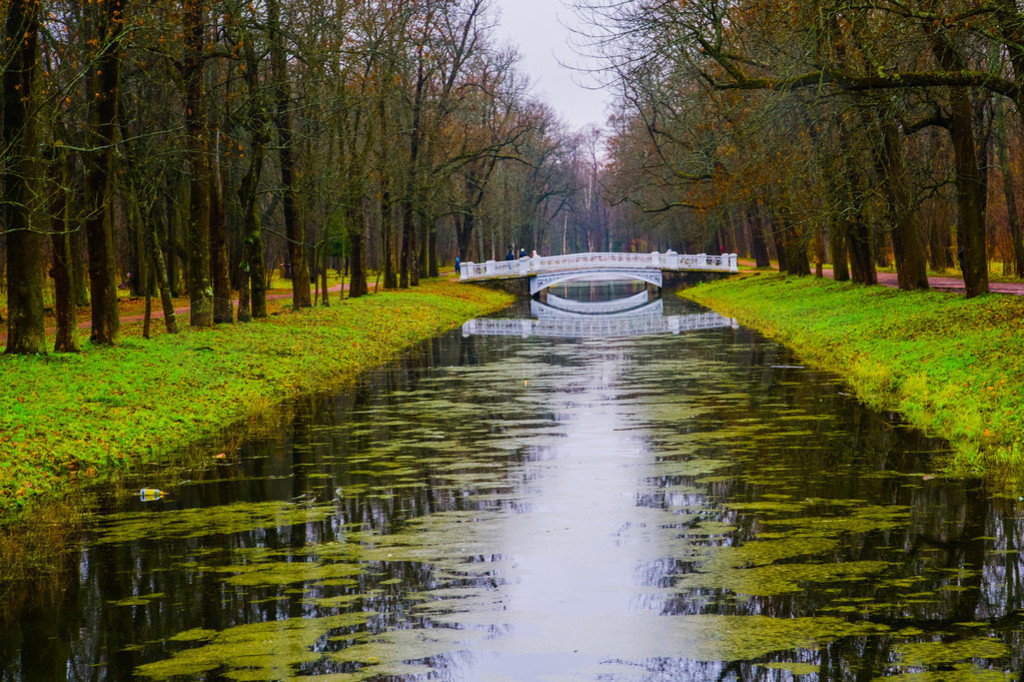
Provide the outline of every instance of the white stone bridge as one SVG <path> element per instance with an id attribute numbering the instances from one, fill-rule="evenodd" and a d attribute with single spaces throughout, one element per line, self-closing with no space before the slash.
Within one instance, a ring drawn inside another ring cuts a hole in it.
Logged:
<path id="1" fill-rule="evenodd" d="M 477 263 L 468 262 L 461 264 L 460 277 L 461 281 L 477 281 L 507 278 L 529 278 L 531 296 L 551 286 L 570 280 L 631 279 L 644 282 L 662 288 L 664 272 L 714 272 L 737 273 L 737 255 L 680 254 L 670 251 L 665 253 L 587 253 L 545 257 L 528 257 L 512 260 Z"/>

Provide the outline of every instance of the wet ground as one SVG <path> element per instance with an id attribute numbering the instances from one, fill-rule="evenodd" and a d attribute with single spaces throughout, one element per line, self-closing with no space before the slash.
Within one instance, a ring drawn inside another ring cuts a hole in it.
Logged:
<path id="1" fill-rule="evenodd" d="M 942 445 L 854 402 L 834 378 L 800 367 L 785 349 L 729 322 L 700 329 L 686 317 L 706 312 L 670 300 L 616 313 L 620 323 L 597 322 L 576 306 L 568 313 L 541 311 L 528 339 L 501 326 L 476 325 L 434 341 L 339 395 L 314 396 L 295 403 L 279 432 L 250 439 L 204 468 L 141 473 L 127 491 L 103 492 L 63 599 L 40 605 L 0 633 L 2 680 L 284 680 L 619 681 L 716 680 L 1011 680 L 1024 669 L 1024 607 L 1019 550 L 1024 539 L 1024 503 L 928 474 Z M 653 313 L 677 319 L 670 329 L 640 319 L 636 336 L 623 336 L 624 320 Z M 159 488 L 163 496 L 141 500 L 139 488 Z M 564 296 L 584 300 L 591 289 L 573 289 Z M 539 330 L 566 330 L 563 337 L 537 335 Z"/>

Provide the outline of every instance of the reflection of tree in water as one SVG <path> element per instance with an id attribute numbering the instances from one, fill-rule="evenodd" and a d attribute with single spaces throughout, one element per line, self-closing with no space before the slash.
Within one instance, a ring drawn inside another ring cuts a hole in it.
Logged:
<path id="1" fill-rule="evenodd" d="M 716 521 L 736 526 L 732 535 L 704 540 L 708 554 L 724 544 L 735 547 L 768 542 L 761 535 L 785 533 L 788 517 L 796 526 L 817 514 L 828 518 L 844 512 L 827 501 L 847 499 L 908 509 L 908 525 L 840 534 L 832 554 L 816 558 L 796 557 L 782 561 L 886 562 L 894 567 L 880 580 L 870 578 L 828 585 L 810 583 L 798 593 L 762 596 L 738 595 L 727 587 L 684 589 L 664 600 L 645 594 L 637 608 L 660 608 L 663 615 L 767 615 L 786 619 L 833 612 L 838 597 L 842 604 L 869 604 L 871 608 L 854 608 L 852 617 L 887 627 L 892 633 L 913 627 L 922 633 L 908 640 L 957 642 L 991 634 L 1005 642 L 1011 659 L 992 659 L 996 669 L 1021 669 L 1020 562 L 1017 554 L 1023 529 L 1017 504 L 989 501 L 985 491 L 951 483 L 922 481 L 921 472 L 929 470 L 920 453 L 935 451 L 941 444 L 900 428 L 886 415 L 877 414 L 841 394 L 841 387 L 828 381 L 800 381 L 797 373 L 807 375 L 785 350 L 740 331 L 738 345 L 709 347 L 703 354 L 707 363 L 720 359 L 724 352 L 749 384 L 747 398 L 693 419 L 692 431 L 721 431 L 726 424 L 743 425 L 752 413 L 792 414 L 794 419 L 777 425 L 802 430 L 801 436 L 755 433 L 755 447 L 739 450 L 727 437 L 719 448 L 706 444 L 700 456 L 736 461 L 732 477 L 716 476 L 710 484 L 698 476 L 655 479 L 654 492 L 637 499 L 641 505 L 657 508 L 706 508 Z M 901 671 L 900 645 L 909 638 L 881 635 L 843 638 L 823 645 L 809 656 L 820 680 L 870 680 L 883 673 Z M 754 662 L 709 667 L 691 679 L 772 679 L 757 663 L 794 661 L 793 651 Z M 662 559 L 637 570 L 640 583 L 665 586 L 667 576 L 682 576 L 702 571 L 701 559 Z M 729 510 L 728 501 L 752 503 L 780 490 L 786 498 L 808 501 L 799 511 L 756 513 Z M 815 419 L 822 410 L 839 418 L 826 421 Z M 980 621 L 989 627 L 964 627 Z M 771 470 L 770 481 L 758 474 Z M 933 669 L 950 668 L 956 660 Z"/>

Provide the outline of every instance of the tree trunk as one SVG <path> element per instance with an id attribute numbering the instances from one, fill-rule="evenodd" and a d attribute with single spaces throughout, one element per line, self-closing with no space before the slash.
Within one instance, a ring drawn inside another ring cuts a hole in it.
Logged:
<path id="1" fill-rule="evenodd" d="M 841 215 L 835 215 L 830 228 L 830 260 L 832 261 L 833 281 L 844 282 L 850 280 L 850 272 L 847 259 L 847 224 Z"/>
<path id="2" fill-rule="evenodd" d="M 814 239 L 815 251 L 815 276 L 819 279 L 823 277 L 823 264 L 825 256 L 824 240 L 820 224 L 815 227 Z"/>
<path id="3" fill-rule="evenodd" d="M 420 233 L 417 242 L 418 260 L 418 267 L 414 269 L 411 275 L 411 282 L 412 286 L 419 286 L 420 280 L 428 276 L 429 238 L 429 227 L 424 220 L 420 220 Z"/>
<path id="4" fill-rule="evenodd" d="M 810 275 L 811 271 L 806 244 L 802 233 L 798 231 L 787 206 L 780 214 L 781 237 L 785 253 L 786 267 L 786 272 L 791 275 L 804 276 Z"/>
<path id="5" fill-rule="evenodd" d="M 764 228 L 761 216 L 761 210 L 759 206 L 751 204 L 747 211 L 747 218 L 750 228 L 753 254 L 757 268 L 770 268 L 770 261 L 767 244 L 765 240 Z"/>
<path id="6" fill-rule="evenodd" d="M 899 288 L 903 290 L 929 289 L 925 260 L 914 214 L 910 205 L 910 192 L 906 173 L 901 135 L 894 121 L 886 120 L 881 124 L 882 134 L 880 158 L 885 177 L 884 183 L 888 199 L 892 241 Z"/>
<path id="7" fill-rule="evenodd" d="M 430 220 L 425 220 L 426 228 L 428 231 L 428 272 L 430 277 L 435 278 L 439 277 L 439 262 L 437 238 L 438 238 L 438 219 L 432 219 Z"/>
<path id="8" fill-rule="evenodd" d="M 470 211 L 461 216 L 456 216 L 455 223 L 460 260 L 463 262 L 472 262 L 471 255 L 472 236 L 475 221 L 472 211 Z"/>
<path id="9" fill-rule="evenodd" d="M 810 274 L 810 263 L 807 252 L 807 245 L 802 232 L 797 227 L 793 219 L 791 210 L 785 197 L 780 197 L 770 212 L 772 220 L 772 230 L 776 248 L 780 272 L 801 276 Z"/>
<path id="10" fill-rule="evenodd" d="M 777 216 L 773 216 L 771 222 L 770 228 L 775 248 L 779 271 L 780 273 L 789 271 L 787 244 L 783 233 L 785 226 L 781 224 Z"/>
<path id="11" fill-rule="evenodd" d="M 50 161 L 49 176 L 49 190 L 50 200 L 49 211 L 51 218 L 51 238 L 53 257 L 53 272 L 55 295 L 55 312 L 56 334 L 54 352 L 78 352 L 80 348 L 77 332 L 77 309 L 75 305 L 71 267 L 71 243 L 68 220 L 68 211 L 66 191 L 68 176 L 68 159 L 63 150 L 59 148 Z"/>
<path id="12" fill-rule="evenodd" d="M 851 268 L 851 280 L 855 283 L 867 285 L 877 285 L 877 272 L 872 251 L 872 231 L 858 209 L 858 215 L 847 224 L 848 250 Z"/>
<path id="13" fill-rule="evenodd" d="M 90 212 L 86 225 L 89 256 L 92 314 L 91 340 L 96 344 L 115 345 L 119 339 L 119 318 L 112 218 L 113 214 L 112 189 L 120 94 L 121 46 L 124 23 L 122 0 L 108 0 L 103 6 L 97 36 L 101 49 L 91 81 L 90 91 L 96 93 L 91 110 L 92 124 L 91 139 L 94 150 L 87 178 Z"/>
<path id="14" fill-rule="evenodd" d="M 252 320 L 250 296 L 250 278 L 244 262 L 241 268 L 239 279 L 239 292 L 237 318 L 239 322 L 248 322 Z"/>
<path id="15" fill-rule="evenodd" d="M 1013 274 L 1018 277 L 1024 277 L 1024 231 L 1022 227 L 1019 209 L 1017 204 L 1013 168 L 1010 162 L 1008 145 L 1009 141 L 1006 129 L 1007 123 L 1005 111 L 1001 106 L 996 146 L 1008 216 L 1008 225 L 1013 254 Z"/>
<path id="16" fill-rule="evenodd" d="M 311 261 L 312 267 L 311 283 L 312 289 L 312 302 L 313 308 L 319 304 L 319 292 L 320 294 L 319 282 L 320 282 L 317 269 L 319 264 L 319 247 L 314 247 L 313 256 Z"/>
<path id="17" fill-rule="evenodd" d="M 149 264 L 150 258 L 146 246 L 147 232 L 142 215 L 142 208 L 140 204 L 140 198 L 131 183 L 128 182 L 128 190 L 133 195 L 126 201 L 133 226 L 130 231 L 134 236 L 135 247 L 137 253 L 135 265 L 135 270 L 132 274 L 136 284 L 136 295 L 141 294 L 150 295 L 152 291 L 152 281 L 149 275 Z"/>
<path id="18" fill-rule="evenodd" d="M 973 119 L 969 97 L 966 93 L 955 89 L 951 94 L 951 111 L 950 134 L 953 142 L 958 200 L 958 243 L 964 248 L 964 280 L 966 297 L 970 298 L 989 292 L 984 203 L 981 190 L 981 177 L 978 167 L 973 126 Z"/>
<path id="19" fill-rule="evenodd" d="M 148 281 L 144 284 L 145 288 L 144 314 L 143 337 L 147 340 L 151 338 L 151 325 L 152 303 L 151 298 L 152 282 Z"/>
<path id="20" fill-rule="evenodd" d="M 849 206 L 849 216 L 846 220 L 845 230 L 847 249 L 850 265 L 850 278 L 855 283 L 867 285 L 877 285 L 877 274 L 872 247 L 872 232 L 866 220 L 862 185 L 850 138 L 851 134 L 845 125 L 840 126 L 840 144 L 845 198 Z"/>
<path id="21" fill-rule="evenodd" d="M 403 220 L 400 286 L 406 289 L 410 284 L 418 286 L 419 278 L 417 271 L 417 243 L 414 218 L 415 208 L 419 194 L 418 179 L 421 139 L 421 121 L 425 86 L 427 82 L 424 67 L 423 47 L 421 44 L 418 55 L 417 76 L 412 103 L 412 123 L 409 138 L 409 153 L 405 193 L 403 201 Z"/>
<path id="22" fill-rule="evenodd" d="M 211 175 L 212 179 L 210 221 L 211 271 L 213 283 L 213 313 L 214 323 L 232 323 L 234 319 L 234 308 L 232 296 L 227 248 L 227 213 L 220 159 L 220 134 L 217 130 L 211 156 L 212 162 Z"/>
<path id="23" fill-rule="evenodd" d="M 401 257 L 402 261 L 400 281 L 400 288 L 419 285 L 419 278 L 418 253 L 413 204 L 408 200 L 403 202 L 403 209 L 402 252 Z"/>
<path id="24" fill-rule="evenodd" d="M 328 285 L 328 275 L 329 271 L 328 262 L 328 257 L 330 242 L 330 233 L 329 229 L 325 229 L 324 236 L 320 251 L 321 266 L 320 264 L 321 295 L 322 307 L 330 307 L 330 301 Z"/>
<path id="25" fill-rule="evenodd" d="M 357 200 L 358 205 L 348 210 L 348 223 L 347 227 L 350 246 L 350 283 L 349 298 L 357 298 L 369 294 L 366 275 L 365 260 L 365 217 L 361 204 L 361 200 Z"/>
<path id="26" fill-rule="evenodd" d="M 384 282 L 384 289 L 394 289 L 399 286 L 399 282 L 395 267 L 393 249 L 394 245 L 393 216 L 393 206 L 390 188 L 390 175 L 385 169 L 382 179 L 381 216 L 381 234 Z"/>
<path id="27" fill-rule="evenodd" d="M 292 105 L 286 62 L 283 37 L 280 24 L 280 11 L 279 0 L 267 0 L 267 25 L 270 48 L 275 110 L 275 124 L 280 145 L 279 153 L 283 191 L 283 207 L 285 227 L 292 278 L 293 304 L 294 309 L 310 307 L 311 303 L 309 263 L 306 253 L 306 229 L 300 214 L 301 202 L 298 192 L 298 181 L 290 110 Z"/>
<path id="28" fill-rule="evenodd" d="M 210 271 L 210 188 L 209 143 L 203 91 L 203 76 L 205 25 L 205 0 L 183 0 L 185 51 L 183 74 L 185 93 L 185 111 L 189 166 L 191 174 L 189 208 L 188 243 L 188 285 L 190 301 L 190 326 L 195 327 L 213 327 L 213 294 Z"/>
<path id="29" fill-rule="evenodd" d="M 168 220 L 167 225 L 167 267 L 169 283 L 173 297 L 178 297 L 181 290 L 179 276 L 179 253 L 178 249 L 181 232 L 183 212 L 183 207 L 187 202 L 187 184 L 183 181 L 178 181 L 170 190 L 168 194 L 167 207 Z"/>
<path id="30" fill-rule="evenodd" d="M 32 185 L 36 172 L 36 123 L 32 111 L 39 23 L 39 4 L 34 0 L 9 0 L 4 34 L 6 45 L 14 47 L 3 72 L 2 87 L 3 116 L 1 149 L 4 154 L 2 170 L 2 212 L 7 239 L 8 331 L 6 354 L 36 354 L 45 352 L 45 326 L 43 312 L 42 236 L 32 225 Z"/>
<path id="31" fill-rule="evenodd" d="M 89 306 L 89 288 L 85 278 L 86 267 L 84 262 L 85 252 L 84 230 L 82 224 L 76 223 L 70 234 L 71 254 L 71 272 L 74 302 L 77 307 Z"/>
<path id="32" fill-rule="evenodd" d="M 258 142 L 253 152 L 253 157 L 249 171 L 242 181 L 239 193 L 244 213 L 243 230 L 245 242 L 245 263 L 244 267 L 248 283 L 247 299 L 251 302 L 251 318 L 260 319 L 267 317 L 266 290 L 267 286 L 264 259 L 260 210 L 258 203 L 258 186 L 264 154 L 263 142 Z"/>
<path id="33" fill-rule="evenodd" d="M 949 131 L 954 152 L 955 183 L 957 188 L 958 210 L 958 244 L 964 249 L 963 270 L 966 297 L 970 298 L 989 292 L 985 216 L 985 198 L 983 194 L 983 179 L 978 164 L 978 148 L 973 128 L 974 116 L 969 91 L 964 88 L 949 88 Z M 929 35 L 932 51 L 940 65 L 949 72 L 966 69 L 966 61 L 948 40 L 946 34 L 936 31 L 931 22 L 923 22 L 924 30 Z"/>
<path id="34" fill-rule="evenodd" d="M 244 280 L 239 299 L 239 320 L 243 319 L 243 300 L 245 303 L 245 321 L 251 318 L 260 319 L 267 317 L 267 304 L 266 297 L 267 281 L 265 269 L 260 210 L 258 199 L 259 185 L 266 153 L 266 144 L 270 141 L 269 122 L 259 98 L 260 89 L 259 66 L 252 39 L 246 39 L 243 45 L 246 67 L 245 77 L 250 100 L 252 105 L 245 123 L 251 134 L 250 165 L 246 175 L 242 178 L 238 192 L 243 215 L 243 232 L 244 245 L 243 264 Z"/>
<path id="35" fill-rule="evenodd" d="M 137 220 L 138 210 L 138 199 L 130 181 L 121 193 L 121 206 L 125 216 L 127 227 L 129 257 L 127 279 L 130 297 L 139 297 L 145 293 L 145 282 L 143 278 L 143 273 L 146 250 L 142 242 L 142 229 Z M 122 131 L 122 139 L 126 139 Z M 130 159 L 126 165 L 131 165 Z"/>
<path id="36" fill-rule="evenodd" d="M 946 270 L 955 265 L 955 261 L 951 259 L 952 234 L 949 226 L 941 214 L 937 215 L 932 211 L 928 221 L 928 261 L 931 268 L 936 271 Z"/>
<path id="37" fill-rule="evenodd" d="M 148 226 L 149 238 L 147 242 L 150 250 L 152 270 L 161 298 L 162 309 L 164 314 L 165 326 L 168 333 L 174 334 L 178 332 L 173 299 L 161 245 L 156 212 L 159 206 L 158 202 L 153 202 L 148 220 Z"/>
<path id="38" fill-rule="evenodd" d="M 833 280 L 839 282 L 849 281 L 850 275 L 847 260 L 848 224 L 844 214 L 848 208 L 847 203 L 846 180 L 843 174 L 838 172 L 831 172 L 826 180 L 831 196 L 832 206 L 829 212 L 830 221 L 829 228 L 829 259 L 832 264 Z M 837 158 L 837 163 L 841 163 Z"/>

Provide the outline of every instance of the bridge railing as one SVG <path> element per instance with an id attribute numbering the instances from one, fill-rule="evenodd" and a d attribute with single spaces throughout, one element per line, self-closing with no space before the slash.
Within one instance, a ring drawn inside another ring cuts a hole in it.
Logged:
<path id="1" fill-rule="evenodd" d="M 460 265 L 460 280 L 468 280 L 501 277 L 520 277 L 552 272 L 600 268 L 647 268 L 667 270 L 701 270 L 727 272 L 737 272 L 737 254 L 712 255 L 708 254 L 680 254 L 670 251 L 666 253 L 589 253 L 542 257 L 528 257 L 507 261 L 488 261 L 484 263 L 467 262 Z"/>

